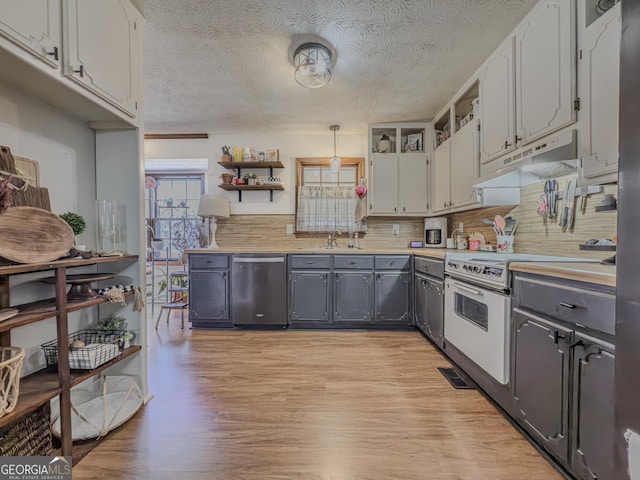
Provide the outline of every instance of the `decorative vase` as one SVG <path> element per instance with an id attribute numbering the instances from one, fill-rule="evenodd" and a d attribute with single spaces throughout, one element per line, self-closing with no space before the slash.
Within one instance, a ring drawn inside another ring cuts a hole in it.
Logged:
<path id="1" fill-rule="evenodd" d="M 233 150 L 233 161 L 236 162 L 241 162 L 243 161 L 244 149 L 243 147 L 234 147 Z"/>
<path id="2" fill-rule="evenodd" d="M 222 173 L 224 174 L 221 174 L 222 182 L 224 184 L 231 184 L 233 179 L 234 175 L 226 173 Z"/>
<path id="3" fill-rule="evenodd" d="M 376 147 L 377 147 L 378 152 L 383 153 L 389 153 L 391 150 L 391 142 L 389 138 L 386 134 L 382 134 L 381 138 L 377 143 Z"/>

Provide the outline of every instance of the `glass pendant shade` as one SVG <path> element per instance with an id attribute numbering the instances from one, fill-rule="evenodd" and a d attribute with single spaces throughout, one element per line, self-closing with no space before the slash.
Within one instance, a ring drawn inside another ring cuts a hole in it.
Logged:
<path id="1" fill-rule="evenodd" d="M 338 173 L 341 165 L 341 161 L 339 157 L 337 157 L 336 148 L 336 132 L 341 127 L 338 125 L 331 125 L 330 128 L 333 132 L 334 140 L 334 155 L 330 162 L 330 171 L 333 173 Z"/>
<path id="2" fill-rule="evenodd" d="M 306 88 L 318 88 L 327 84 L 331 78 L 331 53 L 328 48 L 323 45 L 316 43 L 306 43 L 297 48 L 293 57 L 293 63 L 296 68 L 295 70 L 294 77 L 297 83 Z"/>

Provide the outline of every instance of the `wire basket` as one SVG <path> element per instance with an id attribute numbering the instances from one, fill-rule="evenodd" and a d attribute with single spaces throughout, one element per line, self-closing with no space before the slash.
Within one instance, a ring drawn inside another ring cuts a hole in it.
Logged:
<path id="1" fill-rule="evenodd" d="M 79 370 L 92 370 L 109 361 L 120 356 L 123 350 L 125 341 L 126 330 L 110 330 L 86 329 L 75 332 L 69 335 L 68 340 L 69 346 L 69 361 L 70 369 Z M 57 340 L 53 340 L 40 345 L 43 350 L 45 357 L 48 370 L 56 371 L 58 363 L 58 344 Z M 83 346 L 73 346 L 75 342 L 83 342 Z"/>
<path id="2" fill-rule="evenodd" d="M 18 347 L 5 346 L 7 347 L 0 347 L 0 417 L 14 410 L 17 404 L 19 393 L 19 387 L 20 375 L 25 355 L 25 349 Z"/>

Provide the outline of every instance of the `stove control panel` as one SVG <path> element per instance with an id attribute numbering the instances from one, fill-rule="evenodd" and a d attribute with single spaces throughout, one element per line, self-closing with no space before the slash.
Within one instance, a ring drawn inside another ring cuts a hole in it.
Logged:
<path id="1" fill-rule="evenodd" d="M 447 263 L 446 268 L 446 272 L 465 278 L 473 279 L 481 283 L 487 283 L 496 286 L 506 288 L 507 286 L 508 268 L 505 262 L 469 260 L 450 259 Z"/>

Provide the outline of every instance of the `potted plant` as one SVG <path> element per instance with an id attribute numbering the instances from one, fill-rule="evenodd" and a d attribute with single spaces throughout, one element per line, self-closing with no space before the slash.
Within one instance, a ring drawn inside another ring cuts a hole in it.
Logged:
<path id="1" fill-rule="evenodd" d="M 226 146 L 222 146 L 222 162 L 231 162 L 233 159 L 232 154 L 231 156 L 230 149 L 232 147 Z"/>
<path id="2" fill-rule="evenodd" d="M 71 212 L 67 212 L 60 215 L 60 216 L 71 228 L 73 232 L 76 237 L 84 232 L 86 228 L 86 222 L 84 218 L 80 215 L 76 213 Z M 79 245 L 76 241 L 75 250 L 85 250 L 87 246 L 83 245 Z"/>
<path id="3" fill-rule="evenodd" d="M 248 172 L 243 177 L 248 185 L 254 185 L 256 184 L 256 180 L 258 177 L 257 173 L 253 172 Z"/>
<path id="4" fill-rule="evenodd" d="M 102 320 L 98 324 L 97 329 L 107 331 L 126 331 L 123 337 L 124 346 L 125 348 L 129 346 L 129 342 L 134 338 L 133 332 L 127 330 L 128 325 L 125 317 L 112 314 Z"/>

